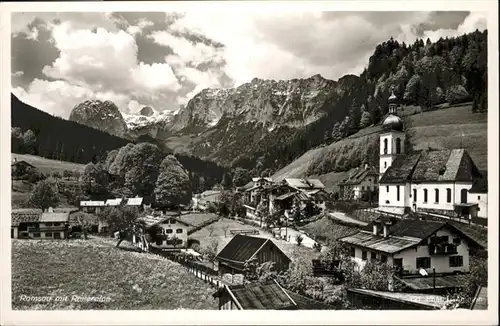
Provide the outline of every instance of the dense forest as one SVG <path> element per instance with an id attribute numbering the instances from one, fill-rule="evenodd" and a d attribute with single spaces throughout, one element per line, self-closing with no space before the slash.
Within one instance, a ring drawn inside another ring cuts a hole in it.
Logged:
<path id="1" fill-rule="evenodd" d="M 50 115 L 20 101 L 15 95 L 11 94 L 11 123 L 12 127 L 11 140 L 11 151 L 16 153 L 37 155 L 46 158 L 85 164 L 92 162 L 96 163 L 106 159 L 109 152 L 127 145 L 131 141 L 111 135 L 105 132 L 74 122 Z M 176 158 L 180 162 L 193 178 L 203 180 L 203 188 L 208 188 L 220 182 L 227 170 L 213 162 L 205 161 L 193 156 L 176 154 Z M 161 148 L 165 154 L 171 153 L 163 145 Z M 136 143 L 149 141 L 141 138 Z"/>
<path id="2" fill-rule="evenodd" d="M 253 161 L 255 174 L 265 171 L 275 171 L 285 166 L 310 149 L 320 145 L 335 142 L 354 133 L 367 126 L 379 123 L 388 111 L 387 100 L 393 88 L 402 105 L 417 105 L 424 111 L 443 103 L 455 104 L 472 101 L 472 112 L 487 112 L 487 31 L 478 31 L 453 38 L 442 38 L 434 43 L 418 39 L 412 44 L 401 43 L 393 39 L 378 45 L 370 58 L 367 66 L 359 77 L 351 75 L 342 77 L 339 82 L 348 83 L 350 90 L 344 94 L 327 94 L 331 99 L 324 109 L 327 113 L 324 117 L 302 129 L 283 128 L 282 131 L 287 137 L 268 137 L 269 146 L 261 147 L 253 156 L 243 157 L 232 165 L 249 168 Z M 258 167 L 254 167 L 257 158 Z"/>

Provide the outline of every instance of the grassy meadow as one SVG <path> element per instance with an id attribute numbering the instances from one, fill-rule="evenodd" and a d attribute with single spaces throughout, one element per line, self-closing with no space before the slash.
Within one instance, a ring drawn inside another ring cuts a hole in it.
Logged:
<path id="1" fill-rule="evenodd" d="M 77 309 L 120 310 L 141 309 L 217 309 L 218 302 L 212 296 L 214 289 L 187 271 L 183 266 L 155 255 L 135 252 L 123 242 L 123 249 L 115 248 L 115 240 L 93 237 L 88 240 L 53 241 L 49 240 L 12 240 L 12 309 L 17 310 L 46 310 Z M 99 297 L 108 298 L 106 302 L 79 302 L 82 300 L 72 300 L 73 296 L 84 297 Z M 30 302 L 22 299 L 30 296 L 54 298 L 49 302 Z M 68 296 L 68 300 L 60 302 L 54 301 L 57 296 L 62 297 Z"/>
<path id="2" fill-rule="evenodd" d="M 53 160 L 34 155 L 22 154 L 11 153 L 12 161 L 15 157 L 19 161 L 23 160 L 35 166 L 41 173 L 46 174 L 51 174 L 58 171 L 61 175 L 66 170 L 73 171 L 71 172 L 77 171 L 83 173 L 85 166 L 84 164 L 81 164 L 63 161 Z"/>

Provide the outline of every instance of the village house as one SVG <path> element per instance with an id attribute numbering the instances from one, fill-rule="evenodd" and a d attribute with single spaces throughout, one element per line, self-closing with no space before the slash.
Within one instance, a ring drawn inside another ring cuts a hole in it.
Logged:
<path id="1" fill-rule="evenodd" d="M 358 199 L 373 200 L 374 195 L 378 190 L 378 174 L 374 167 L 370 167 L 367 163 L 363 168 L 358 168 L 354 169 L 354 171 L 350 173 L 348 177 L 342 181 L 339 185 L 339 197 L 342 199 L 347 199 L 360 200 Z"/>
<path id="2" fill-rule="evenodd" d="M 183 221 L 178 218 L 179 214 L 177 213 L 167 213 L 157 217 L 153 216 L 147 216 L 141 219 L 145 224 L 146 228 L 146 232 L 155 232 L 157 239 L 150 245 L 153 247 L 159 249 L 186 249 L 188 244 L 188 233 L 190 226 L 189 224 Z M 134 239 L 133 242 L 137 242 Z"/>
<path id="3" fill-rule="evenodd" d="M 193 210 L 200 210 L 202 211 L 207 210 L 210 205 L 216 205 L 220 200 L 220 195 L 221 191 L 217 190 L 208 190 L 200 194 L 194 195 L 192 199 Z"/>
<path id="4" fill-rule="evenodd" d="M 410 211 L 424 211 L 447 215 L 457 214 L 464 217 L 469 218 L 477 212 L 481 199 L 470 198 L 469 191 L 474 183 L 481 179 L 487 182 L 465 149 L 437 150 L 428 150 L 410 153 L 405 153 L 405 133 L 402 119 L 396 113 L 397 98 L 393 93 L 389 99 L 389 114 L 385 119 L 383 123 L 384 132 L 380 135 L 379 210 L 400 214 Z"/>
<path id="5" fill-rule="evenodd" d="M 238 234 L 231 239 L 231 240 L 219 253 L 216 257 L 218 264 L 219 275 L 228 274 L 244 274 L 245 267 L 244 266 L 246 262 L 255 259 L 258 264 L 269 262 L 275 262 L 275 269 L 279 271 L 287 270 L 291 261 L 290 258 L 269 239 Z"/>
<path id="6" fill-rule="evenodd" d="M 16 177 L 21 176 L 27 173 L 28 172 L 36 170 L 37 168 L 31 164 L 23 160 L 17 160 L 17 158 L 14 158 L 12 163 L 11 166 L 11 173 L 12 177 Z"/>
<path id="7" fill-rule="evenodd" d="M 88 200 L 90 201 L 80 201 L 80 210 L 86 213 L 90 213 L 99 214 L 105 206 L 105 201 L 94 201 Z"/>
<path id="8" fill-rule="evenodd" d="M 51 208 L 46 212 L 42 212 L 41 210 L 25 209 L 14 209 L 11 214 L 12 218 L 11 227 L 11 238 L 21 238 L 44 239 L 65 239 L 68 235 L 68 226 L 69 212 L 54 212 Z"/>
<path id="9" fill-rule="evenodd" d="M 365 229 L 345 237 L 337 239 L 349 248 L 349 254 L 361 270 L 369 260 L 376 260 L 396 267 L 402 283 L 415 290 L 419 290 L 432 288 L 433 278 L 425 275 L 436 275 L 437 287 L 451 287 L 459 281 L 456 273 L 469 273 L 469 262 L 470 250 L 482 248 L 482 246 L 453 225 L 446 222 L 441 222 L 416 219 L 398 219 L 381 217 L 368 225 Z"/>

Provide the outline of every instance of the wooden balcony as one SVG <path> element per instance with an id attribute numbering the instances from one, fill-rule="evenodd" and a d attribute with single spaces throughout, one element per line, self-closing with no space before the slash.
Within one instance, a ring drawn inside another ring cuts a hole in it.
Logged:
<path id="1" fill-rule="evenodd" d="M 67 230 L 66 226 L 62 225 L 64 226 L 54 226 L 48 227 L 50 226 L 42 227 L 28 227 L 27 230 L 28 233 L 50 232 L 58 232 L 65 231 Z"/>
<path id="2" fill-rule="evenodd" d="M 429 247 L 429 254 L 432 255 L 449 255 L 456 254 L 457 252 L 457 246 L 451 243 L 445 243 L 441 244 L 430 244 Z"/>

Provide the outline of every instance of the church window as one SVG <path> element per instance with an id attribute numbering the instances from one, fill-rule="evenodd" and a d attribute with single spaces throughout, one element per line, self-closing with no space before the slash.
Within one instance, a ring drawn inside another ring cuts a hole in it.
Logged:
<path id="1" fill-rule="evenodd" d="M 461 203 L 466 203 L 467 201 L 467 196 L 468 190 L 466 189 L 462 189 L 461 192 Z"/>
<path id="2" fill-rule="evenodd" d="M 387 154 L 388 152 L 388 140 L 386 137 L 384 140 L 384 154 Z"/>
<path id="3" fill-rule="evenodd" d="M 387 162 L 384 162 L 384 168 L 387 168 Z"/>
<path id="4" fill-rule="evenodd" d="M 447 203 L 451 203 L 451 189 L 449 188 L 446 189 L 447 193 Z"/>
<path id="5" fill-rule="evenodd" d="M 435 189 L 435 203 L 439 203 L 439 189 Z"/>
<path id="6" fill-rule="evenodd" d="M 396 186 L 397 194 L 397 201 L 400 201 L 400 186 L 398 185 Z"/>
<path id="7" fill-rule="evenodd" d="M 417 200 L 417 189 L 413 189 L 413 202 L 416 202 Z"/>
<path id="8" fill-rule="evenodd" d="M 386 186 L 386 192 L 389 192 L 389 186 Z"/>
<path id="9" fill-rule="evenodd" d="M 398 137 L 396 140 L 396 154 L 400 154 L 401 152 L 401 139 Z"/>
<path id="10" fill-rule="evenodd" d="M 426 203 L 428 199 L 428 193 L 427 189 L 422 190 L 424 191 L 424 197 L 423 202 Z"/>

